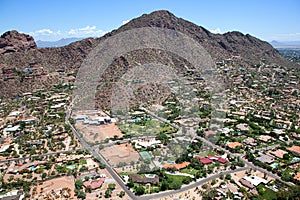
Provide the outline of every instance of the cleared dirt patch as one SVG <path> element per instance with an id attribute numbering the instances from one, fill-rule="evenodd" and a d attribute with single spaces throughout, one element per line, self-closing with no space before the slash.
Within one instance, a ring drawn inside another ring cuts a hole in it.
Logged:
<path id="1" fill-rule="evenodd" d="M 95 125 L 86 125 L 81 122 L 77 122 L 79 123 L 76 123 L 76 128 L 80 131 L 87 142 L 94 143 L 98 143 L 102 142 L 106 139 L 108 138 L 112 138 L 115 136 L 122 137 L 123 135 L 118 127 L 115 123 L 106 124 L 97 126 Z"/>
<path id="2" fill-rule="evenodd" d="M 64 198 L 73 199 L 78 199 L 73 195 L 75 195 L 74 191 L 75 187 L 74 182 L 74 177 L 72 176 L 66 176 L 58 178 L 57 178 L 46 181 L 36 187 L 36 191 L 34 196 L 36 200 L 37 197 L 44 197 L 44 199 L 48 197 L 47 196 L 52 194 L 54 193 L 58 195 L 63 195 Z M 66 188 L 68 189 L 62 194 L 59 192 Z"/>
<path id="3" fill-rule="evenodd" d="M 127 144 L 114 145 L 103 149 L 100 151 L 101 153 L 108 161 L 112 166 L 116 167 L 118 163 L 123 162 L 127 164 L 127 165 L 130 164 L 131 161 L 136 162 L 139 160 L 140 156 L 138 152 L 132 147 L 132 145 L 127 143 Z"/>

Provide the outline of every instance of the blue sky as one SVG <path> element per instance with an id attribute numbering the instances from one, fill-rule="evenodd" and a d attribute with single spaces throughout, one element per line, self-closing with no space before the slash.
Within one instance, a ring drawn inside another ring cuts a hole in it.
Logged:
<path id="1" fill-rule="evenodd" d="M 108 1 L 92 0 L 25 0 L 0 0 L 0 32 L 1 34 L 9 30 L 16 30 L 33 35 L 36 40 L 55 40 L 68 37 L 77 37 L 100 36 L 107 32 L 117 28 L 128 20 L 153 11 L 163 9 L 168 10 L 177 16 L 183 18 L 214 32 L 222 33 L 235 30 L 250 34 L 267 41 L 275 40 L 282 41 L 300 41 L 300 0 L 230 0 L 226 1 L 218 0 L 168 0 L 112 0 Z"/>

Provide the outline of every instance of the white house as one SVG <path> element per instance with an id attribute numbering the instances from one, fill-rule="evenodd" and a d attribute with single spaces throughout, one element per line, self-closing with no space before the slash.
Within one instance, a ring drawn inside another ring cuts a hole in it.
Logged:
<path id="1" fill-rule="evenodd" d="M 250 182 L 252 185 L 257 186 L 262 183 L 265 184 L 266 184 L 270 181 L 267 181 L 267 180 L 257 176 L 245 176 L 244 179 Z"/>

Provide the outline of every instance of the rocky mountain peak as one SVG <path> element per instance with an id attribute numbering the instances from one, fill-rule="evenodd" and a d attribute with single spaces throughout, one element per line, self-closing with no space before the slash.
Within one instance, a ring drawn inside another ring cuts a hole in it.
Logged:
<path id="1" fill-rule="evenodd" d="M 0 38 L 0 54 L 4 54 L 12 52 L 26 51 L 31 49 L 35 49 L 38 47 L 37 46 L 32 36 L 25 34 L 17 32 L 19 31 L 13 30 L 12 31 L 8 31 L 3 34 Z"/>

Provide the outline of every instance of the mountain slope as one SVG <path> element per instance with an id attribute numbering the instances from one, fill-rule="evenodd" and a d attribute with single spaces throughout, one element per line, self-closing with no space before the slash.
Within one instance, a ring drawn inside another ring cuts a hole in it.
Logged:
<path id="1" fill-rule="evenodd" d="M 1 97 L 11 97 L 24 92 L 37 88 L 47 87 L 48 85 L 66 82 L 66 79 L 73 80 L 76 73 L 82 62 L 89 52 L 101 42 L 107 38 L 123 31 L 143 27 L 161 27 L 179 31 L 191 37 L 201 44 L 211 55 L 215 61 L 219 61 L 236 56 L 240 56 L 242 64 L 249 65 L 258 64 L 262 58 L 268 63 L 272 63 L 282 65 L 287 65 L 289 64 L 271 45 L 252 36 L 243 34 L 239 32 L 230 32 L 223 34 L 213 34 L 204 28 L 196 25 L 183 19 L 175 17 L 173 14 L 167 11 L 155 11 L 132 20 L 128 23 L 100 38 L 88 38 L 68 45 L 63 47 L 53 48 L 44 48 L 40 49 L 33 45 L 28 48 L 0 54 L 0 64 L 2 71 L 0 79 Z M 137 63 L 146 63 L 149 61 L 155 61 L 163 63 L 167 65 L 173 65 L 179 67 L 183 64 L 187 65 L 186 61 L 167 52 L 161 52 L 154 50 L 147 49 L 129 53 L 125 55 L 121 55 L 111 64 L 115 67 L 110 69 L 105 73 L 107 77 L 101 77 L 103 81 L 108 80 L 117 80 L 124 72 Z M 8 70 L 21 72 L 26 68 L 32 68 L 33 74 L 7 73 Z M 97 98 L 100 101 L 104 101 L 100 93 Z M 7 41 L 4 38 L 0 43 L 4 45 Z M 64 74 L 57 72 L 57 70 L 64 71 Z M 110 91 L 106 92 L 102 92 L 109 95 Z M 0 51 L 3 49 L 1 44 Z"/>
<path id="2" fill-rule="evenodd" d="M 230 32 L 223 34 L 214 34 L 210 32 L 206 29 L 202 27 L 180 18 L 175 17 L 172 13 L 162 10 L 164 11 L 156 11 L 150 14 L 145 14 L 138 18 L 134 19 L 128 23 L 118 29 L 116 32 L 120 32 L 134 28 L 148 27 L 157 27 L 166 28 L 179 31 L 191 37 L 200 43 L 212 56 L 215 60 L 219 60 L 228 58 L 235 55 L 240 55 L 245 61 L 250 63 L 257 62 L 258 59 L 263 58 L 268 61 L 280 64 L 286 64 L 286 62 L 280 55 L 277 50 L 272 47 L 269 43 L 262 41 L 248 34 L 245 35 L 241 33 L 236 31 Z"/>

